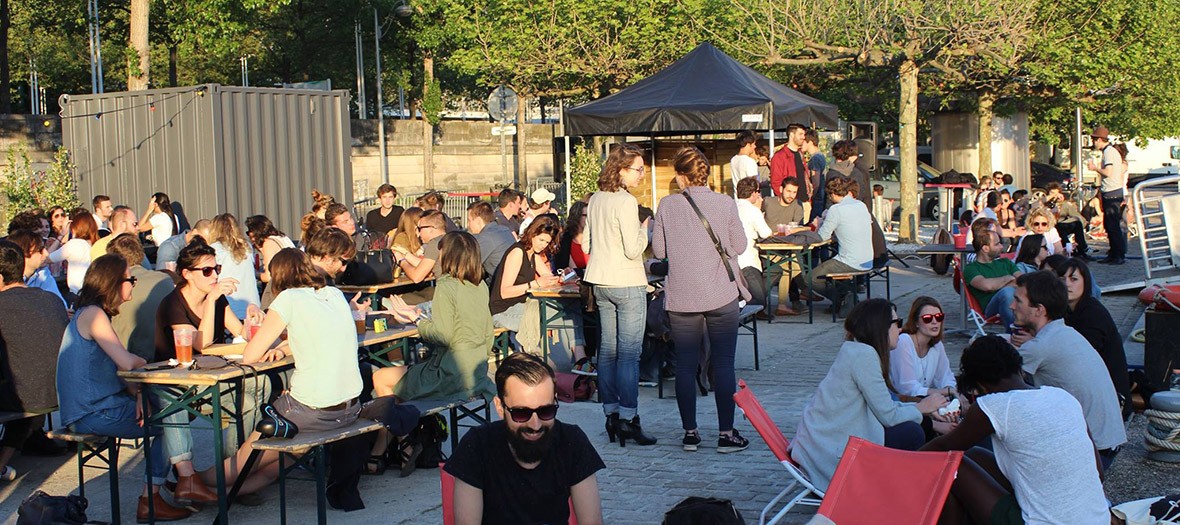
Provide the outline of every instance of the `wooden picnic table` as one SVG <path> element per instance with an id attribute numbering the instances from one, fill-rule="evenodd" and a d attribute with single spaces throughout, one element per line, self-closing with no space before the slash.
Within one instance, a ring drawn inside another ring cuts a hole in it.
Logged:
<path id="1" fill-rule="evenodd" d="M 814 248 L 831 245 L 831 239 L 804 245 L 785 242 L 785 237 L 770 237 L 755 243 L 755 247 L 759 252 L 759 256 L 762 262 L 765 285 L 768 295 L 772 288 L 771 275 L 771 269 L 776 268 L 785 269 L 786 275 L 790 275 L 795 265 L 800 266 L 800 271 L 806 275 L 809 290 L 814 288 L 814 279 L 810 272 L 814 267 Z M 808 314 L 808 325 L 815 321 L 809 293 L 807 298 Z M 773 319 L 773 311 L 767 310 L 767 314 Z"/>
<path id="2" fill-rule="evenodd" d="M 358 292 L 365 294 L 373 294 L 385 291 L 391 291 L 397 288 L 420 284 L 403 275 L 394 279 L 394 281 L 387 283 L 381 283 L 370 285 L 345 285 L 337 284 L 335 287 L 345 294 L 354 294 Z M 427 283 L 431 280 L 427 280 L 422 283 Z"/>

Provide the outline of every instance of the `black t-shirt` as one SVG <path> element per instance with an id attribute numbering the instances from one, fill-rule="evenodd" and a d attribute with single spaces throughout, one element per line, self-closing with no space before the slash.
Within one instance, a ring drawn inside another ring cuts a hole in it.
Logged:
<path id="1" fill-rule="evenodd" d="M 182 324 L 188 324 L 199 328 L 202 319 L 190 309 L 181 294 L 181 288 L 177 287 L 161 301 L 156 315 L 155 361 L 164 361 L 175 358 L 175 349 L 173 337 L 173 325 Z M 228 299 L 224 296 L 220 296 L 216 302 L 215 309 L 213 344 L 227 343 L 232 340 L 225 327 L 225 309 L 228 305 Z"/>
<path id="2" fill-rule="evenodd" d="M 503 298 L 500 291 L 501 281 L 507 278 L 513 278 L 512 285 L 518 285 L 527 283 L 535 279 L 536 271 L 532 257 L 528 255 L 528 251 L 523 244 L 518 242 L 506 250 L 492 278 L 489 301 L 490 310 L 493 315 L 498 314 L 517 304 L 525 302 L 527 298 L 527 292 L 523 295 L 511 298 Z M 522 264 L 516 276 L 510 277 L 504 275 L 504 262 L 509 254 L 516 249 L 522 250 Z"/>
<path id="3" fill-rule="evenodd" d="M 482 524 L 562 524 L 568 521 L 570 488 L 606 467 L 585 434 L 578 426 L 556 421 L 552 430 L 550 450 L 534 469 L 525 469 L 516 462 L 509 448 L 506 422 L 502 420 L 470 429 L 445 465 L 445 470 L 457 479 L 483 491 L 484 500 Z"/>
<path id="4" fill-rule="evenodd" d="M 404 211 L 403 207 L 394 205 L 388 215 L 382 217 L 380 208 L 369 211 L 365 218 L 365 226 L 367 230 L 384 235 L 396 229 L 401 216 Z"/>
<path id="5" fill-rule="evenodd" d="M 59 297 L 40 289 L 16 287 L 0 293 L 0 411 L 33 411 L 57 407 L 55 375 L 57 359 L 64 331 L 70 322 L 63 303 Z"/>

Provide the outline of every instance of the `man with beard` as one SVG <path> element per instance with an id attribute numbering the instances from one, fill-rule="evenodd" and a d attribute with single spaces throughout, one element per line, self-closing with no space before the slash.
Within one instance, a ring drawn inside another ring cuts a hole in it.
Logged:
<path id="1" fill-rule="evenodd" d="M 463 437 L 444 469 L 455 477 L 454 504 L 455 523 L 460 525 L 485 524 L 522 524 L 565 523 L 569 520 L 570 500 L 578 523 L 585 525 L 602 524 L 601 505 L 595 472 L 606 467 L 583 431 L 578 426 L 559 422 L 555 418 L 558 409 L 553 371 L 542 359 L 526 353 L 515 353 L 504 360 L 496 371 L 495 380 L 499 394 L 494 403 L 501 419 L 472 429 Z"/>

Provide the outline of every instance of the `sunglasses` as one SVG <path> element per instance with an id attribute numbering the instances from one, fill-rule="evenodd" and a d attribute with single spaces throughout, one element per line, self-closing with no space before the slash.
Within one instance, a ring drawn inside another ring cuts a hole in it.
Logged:
<path id="1" fill-rule="evenodd" d="M 133 288 L 137 283 L 137 280 L 139 280 L 135 277 L 127 277 L 122 280 L 122 282 L 126 282 L 131 284 Z"/>
<path id="2" fill-rule="evenodd" d="M 1045 222 L 1034 222 L 1033 221 L 1032 226 L 1043 226 L 1047 227 L 1049 223 Z"/>
<path id="3" fill-rule="evenodd" d="M 351 258 L 340 257 L 339 260 L 343 266 L 347 266 L 351 261 Z"/>
<path id="4" fill-rule="evenodd" d="M 903 326 L 904 320 L 900 318 L 893 318 L 890 324 L 895 326 L 900 329 Z"/>
<path id="5" fill-rule="evenodd" d="M 527 423 L 535 413 L 539 420 L 544 421 L 549 421 L 555 418 L 559 407 L 556 403 L 535 408 L 513 408 L 505 406 L 505 410 L 509 413 L 511 420 L 517 423 Z"/>
<path id="6" fill-rule="evenodd" d="M 189 271 L 200 272 L 206 277 L 209 277 L 216 273 L 216 274 L 220 274 L 222 270 L 222 265 L 216 265 L 214 266 L 202 267 L 198 267 L 189 269 Z"/>
<path id="7" fill-rule="evenodd" d="M 935 321 L 942 323 L 945 317 L 945 314 L 941 312 L 937 313 L 931 314 L 923 314 L 918 318 L 924 323 L 929 324 Z"/>
<path id="8" fill-rule="evenodd" d="M 417 226 L 416 230 L 419 231 L 420 231 L 427 228 L 434 228 L 434 226 L 432 225 L 424 225 L 422 226 Z"/>

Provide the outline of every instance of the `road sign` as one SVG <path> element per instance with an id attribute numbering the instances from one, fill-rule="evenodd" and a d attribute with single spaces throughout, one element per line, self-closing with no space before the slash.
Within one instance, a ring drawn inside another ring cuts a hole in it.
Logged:
<path id="1" fill-rule="evenodd" d="M 496 121 L 514 120 L 517 110 L 518 98 L 516 92 L 511 88 L 505 85 L 501 85 L 491 91 L 487 100 L 487 104 L 489 115 Z"/>
<path id="2" fill-rule="evenodd" d="M 516 135 L 517 131 L 516 126 L 509 125 L 507 126 L 495 126 L 491 128 L 491 132 L 492 136 L 498 136 L 505 135 L 509 136 Z"/>

